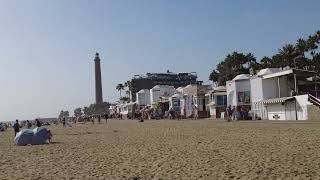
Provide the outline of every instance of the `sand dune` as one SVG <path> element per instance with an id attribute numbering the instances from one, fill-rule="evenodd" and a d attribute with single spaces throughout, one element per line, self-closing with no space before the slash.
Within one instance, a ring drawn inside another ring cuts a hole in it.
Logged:
<path id="1" fill-rule="evenodd" d="M 134 121 L 120 121 L 114 120 L 107 124 L 78 124 L 71 128 L 63 128 L 59 126 L 49 126 L 54 135 L 52 144 L 47 145 L 18 147 L 13 144 L 13 131 L 11 130 L 0 134 L 0 179 L 255 179 L 275 179 L 279 178 L 288 179 L 320 179 L 320 123 L 303 123 L 289 122 L 283 123 L 261 122 L 219 122 L 211 120 L 191 121 L 148 121 L 141 123 Z"/>

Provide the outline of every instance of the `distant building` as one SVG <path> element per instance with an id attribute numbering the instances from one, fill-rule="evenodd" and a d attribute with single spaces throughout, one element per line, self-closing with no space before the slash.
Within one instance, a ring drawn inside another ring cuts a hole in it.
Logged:
<path id="1" fill-rule="evenodd" d="M 144 89 L 140 90 L 140 91 L 136 93 L 136 99 L 137 105 L 142 106 L 144 106 L 151 105 L 150 100 L 150 90 L 148 89 Z"/>
<path id="2" fill-rule="evenodd" d="M 226 86 L 228 103 L 227 104 L 239 109 L 242 107 L 249 109 L 251 108 L 251 94 L 250 75 L 248 74 L 241 74 L 237 76 L 232 80 L 226 82 Z"/>
<path id="3" fill-rule="evenodd" d="M 157 85 L 151 89 L 150 92 L 150 101 L 151 105 L 153 105 L 161 100 L 161 98 L 165 98 L 169 99 L 169 97 L 175 94 L 176 90 L 173 86 L 163 85 Z"/>
<path id="4" fill-rule="evenodd" d="M 254 119 L 283 120 L 318 120 L 319 110 L 319 102 L 317 86 L 318 83 L 311 80 L 309 78 L 319 75 L 315 72 L 295 69 L 284 70 L 268 68 L 260 71 L 257 75 L 250 78 L 252 97 L 252 108 L 254 115 Z M 295 87 L 295 81 L 296 83 L 296 88 Z"/>
<path id="5" fill-rule="evenodd" d="M 135 94 L 141 90 L 144 89 L 152 89 L 154 86 L 159 85 L 166 85 L 176 87 L 174 88 L 183 87 L 192 84 L 202 84 L 202 82 L 201 81 L 197 81 L 197 75 L 195 72 L 187 73 L 174 73 L 167 71 L 167 73 L 148 73 L 145 75 L 135 75 L 131 81 L 132 83 L 131 94 Z M 137 97 L 133 96 L 133 101 L 135 101 Z"/>
<path id="6" fill-rule="evenodd" d="M 182 115 L 188 118 L 189 117 L 204 118 L 208 117 L 208 113 L 206 107 L 206 101 L 205 94 L 206 94 L 212 89 L 211 85 L 189 85 L 184 88 L 183 89 L 183 97 L 181 101 L 180 100 L 181 114 Z"/>
<path id="7" fill-rule="evenodd" d="M 212 90 L 211 90 L 205 95 L 207 99 L 207 111 L 211 112 L 210 113 L 210 117 L 215 118 L 222 118 L 222 113 L 226 114 L 227 102 L 227 96 L 226 87 L 224 86 L 218 86 L 220 87 L 216 87 Z M 225 117 L 224 115 L 223 117 Z"/>

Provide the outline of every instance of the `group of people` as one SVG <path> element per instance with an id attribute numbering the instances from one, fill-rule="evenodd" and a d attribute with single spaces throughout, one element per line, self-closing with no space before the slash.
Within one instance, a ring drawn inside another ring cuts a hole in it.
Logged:
<path id="1" fill-rule="evenodd" d="M 88 116 L 84 116 L 78 117 L 75 122 L 75 123 L 78 122 L 84 122 L 84 123 L 88 122 L 92 122 L 93 125 L 95 123 L 95 119 L 97 119 L 99 124 L 101 124 L 101 120 L 104 119 L 105 119 L 107 124 L 109 117 L 109 116 L 106 112 L 105 114 L 97 115 Z"/>
<path id="2" fill-rule="evenodd" d="M 251 117 L 249 117 L 249 113 L 245 108 L 244 106 L 239 107 L 237 108 L 234 106 L 229 105 L 227 108 L 226 113 L 227 111 L 227 119 L 228 121 L 235 120 L 247 120 Z"/>
<path id="3" fill-rule="evenodd" d="M 15 124 L 13 126 L 14 132 L 16 137 L 16 134 L 20 132 L 20 128 L 22 127 L 19 122 L 19 120 L 16 120 Z M 42 124 L 39 119 L 35 119 L 35 123 L 36 127 L 41 127 L 42 125 Z M 28 129 L 32 128 L 32 124 L 28 119 L 26 122 L 26 125 Z"/>

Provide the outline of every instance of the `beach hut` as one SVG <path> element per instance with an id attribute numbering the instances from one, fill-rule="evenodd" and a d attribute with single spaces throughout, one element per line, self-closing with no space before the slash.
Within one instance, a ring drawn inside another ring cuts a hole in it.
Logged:
<path id="1" fill-rule="evenodd" d="M 146 106 L 151 104 L 150 101 L 150 90 L 148 89 L 144 89 L 140 90 L 137 94 L 136 92 L 136 102 L 138 106 Z"/>
<path id="2" fill-rule="evenodd" d="M 211 89 L 211 85 L 200 85 L 196 84 L 194 85 L 190 85 L 186 86 L 183 90 L 183 99 L 181 102 L 181 111 L 185 117 L 190 117 L 204 118 L 208 117 L 208 113 L 206 107 L 205 94 Z"/>
<path id="3" fill-rule="evenodd" d="M 173 110 L 180 113 L 180 109 L 181 109 L 180 105 L 181 97 L 182 99 L 182 94 L 178 93 L 175 94 L 169 98 L 169 109 Z"/>
<path id="4" fill-rule="evenodd" d="M 176 90 L 173 86 L 163 85 L 158 85 L 154 87 L 150 90 L 150 102 L 152 106 L 152 108 L 154 104 L 160 102 L 160 97 L 169 97 L 173 95 L 174 93 L 175 95 Z"/>
<path id="5" fill-rule="evenodd" d="M 252 94 L 251 94 L 253 118 L 256 119 L 281 120 L 305 120 L 312 119 L 312 116 L 320 113 L 319 110 L 309 99 L 318 101 L 318 97 L 311 98 L 313 94 L 317 94 L 315 83 L 309 81 L 310 77 L 316 76 L 318 73 L 309 71 L 293 69 L 286 69 L 284 70 L 272 68 L 262 69 L 256 76 L 251 77 L 250 81 Z M 316 116 L 315 119 L 319 119 Z"/>
<path id="6" fill-rule="evenodd" d="M 135 111 L 136 105 L 135 101 L 134 103 L 127 103 L 119 105 L 120 109 L 119 108 L 120 113 L 124 119 L 130 119 L 132 118 Z"/>
<path id="7" fill-rule="evenodd" d="M 226 87 L 224 86 L 218 86 L 220 87 L 215 87 L 214 89 L 209 91 L 205 96 L 206 96 L 208 100 L 207 107 L 210 113 L 210 117 L 215 118 L 222 118 L 222 114 L 226 112 L 227 104 L 227 96 Z"/>
<path id="8" fill-rule="evenodd" d="M 227 98 L 227 105 L 235 108 L 235 110 L 234 114 L 237 119 L 243 119 L 242 117 L 240 118 L 240 112 L 249 112 L 251 109 L 251 92 L 250 75 L 248 74 L 241 74 L 237 76 L 232 80 L 226 82 Z"/>

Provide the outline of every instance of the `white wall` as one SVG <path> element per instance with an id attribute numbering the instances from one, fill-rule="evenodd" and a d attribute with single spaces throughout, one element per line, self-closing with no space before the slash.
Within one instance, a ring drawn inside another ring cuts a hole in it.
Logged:
<path id="1" fill-rule="evenodd" d="M 296 104 L 295 105 L 295 101 L 289 101 L 285 102 L 285 105 L 280 104 L 282 103 L 273 104 L 269 104 L 267 105 L 268 117 L 269 120 L 274 120 L 273 115 L 278 114 L 280 117 L 279 121 L 280 120 L 296 120 L 296 116 L 297 116 L 297 120 L 307 120 L 308 118 L 308 105 L 312 105 L 311 104 L 308 100 L 308 95 L 302 95 L 300 96 L 295 96 L 296 100 Z M 297 110 L 297 114 L 296 114 L 295 110 Z"/>
<path id="2" fill-rule="evenodd" d="M 298 120 L 307 120 L 308 118 L 308 105 L 312 105 L 308 100 L 308 95 L 302 95 L 298 96 L 294 96 L 296 97 L 296 101 L 297 111 Z"/>
<path id="3" fill-rule="evenodd" d="M 251 100 L 251 88 L 250 81 L 249 79 L 247 80 L 241 80 L 235 81 L 235 87 L 236 91 L 235 94 L 235 106 L 240 106 L 244 104 L 240 104 L 238 101 L 238 92 L 241 92 L 250 91 L 250 102 Z"/>
<path id="4" fill-rule="evenodd" d="M 169 96 L 175 95 L 173 94 L 177 91 L 176 90 L 173 86 L 163 86 L 159 85 L 161 86 L 156 86 L 150 90 L 150 101 L 151 105 L 156 102 L 159 102 L 161 96 L 164 96 L 166 94 Z"/>
<path id="5" fill-rule="evenodd" d="M 263 101 L 264 100 L 274 98 L 279 98 L 279 92 L 278 77 L 274 77 L 276 78 L 262 79 Z M 293 84 L 288 81 L 286 76 L 281 76 L 283 77 L 279 77 L 280 89 L 280 97 L 288 97 L 290 96 L 290 92 Z"/>
<path id="6" fill-rule="evenodd" d="M 255 77 L 250 80 L 251 90 L 251 101 L 252 103 L 262 101 L 263 99 L 263 93 L 262 82 L 262 78 L 258 77 Z"/>
<path id="7" fill-rule="evenodd" d="M 279 98 L 279 94 L 278 77 L 266 79 L 264 79 L 261 77 L 255 77 L 251 79 L 251 93 L 252 109 L 257 118 L 258 117 L 259 117 L 263 119 L 269 119 L 267 112 L 267 105 L 261 103 L 257 104 L 254 102 L 257 102 L 268 99 L 275 98 Z M 285 76 L 281 76 L 283 77 L 279 77 L 280 87 L 280 97 L 286 97 L 290 96 L 290 92 L 292 83 L 287 81 L 287 77 Z"/>
<path id="8" fill-rule="evenodd" d="M 231 106 L 235 106 L 236 105 L 236 101 L 237 99 L 236 100 L 235 90 L 236 92 L 235 86 L 235 82 L 233 81 L 228 81 L 226 82 L 227 96 L 228 106 L 231 105 Z"/>
<path id="9" fill-rule="evenodd" d="M 140 105 L 150 105 L 150 90 L 146 89 L 144 89 L 143 92 L 140 92 L 140 90 L 137 94 L 136 92 L 136 96 L 137 104 Z"/>
<path id="10" fill-rule="evenodd" d="M 278 103 L 276 104 L 269 104 L 267 105 L 268 117 L 269 120 L 277 120 L 273 117 L 276 115 L 280 116 L 279 117 L 278 121 L 279 120 L 286 120 L 285 115 L 285 105 L 280 104 L 282 103 Z"/>
<path id="11" fill-rule="evenodd" d="M 272 78 L 268 79 L 263 79 L 262 82 L 262 88 L 261 86 L 263 93 L 263 100 L 274 98 L 279 98 L 278 81 L 278 79 L 276 78 Z M 282 97 L 284 97 L 283 95 Z"/>
<path id="12" fill-rule="evenodd" d="M 250 81 L 248 78 L 247 80 L 243 80 L 229 81 L 226 82 L 227 95 L 228 107 L 229 105 L 234 106 L 239 106 L 243 105 L 238 102 L 238 92 L 241 92 L 250 91 L 250 102 L 251 100 L 251 88 Z"/>

